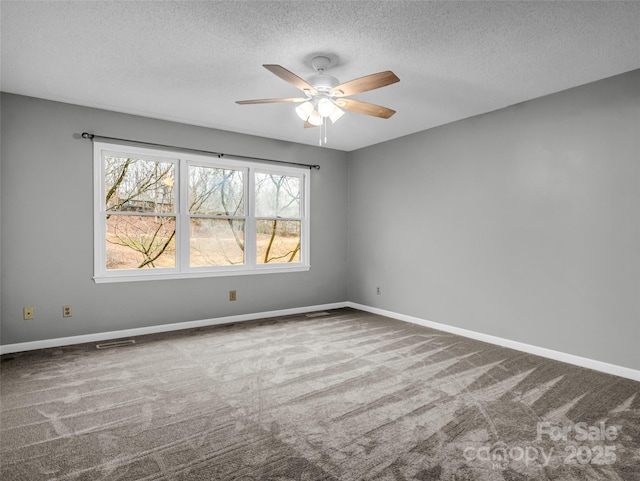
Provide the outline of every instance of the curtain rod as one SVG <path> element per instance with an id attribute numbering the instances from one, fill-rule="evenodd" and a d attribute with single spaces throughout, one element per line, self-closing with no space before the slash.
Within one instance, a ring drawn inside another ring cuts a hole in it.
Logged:
<path id="1" fill-rule="evenodd" d="M 92 141 L 95 139 L 101 139 L 145 145 L 166 148 L 176 150 L 214 155 L 221 159 L 225 154 L 223 153 L 204 150 L 161 144 L 149 142 L 118 138 L 83 132 L 81 135 L 83 139 L 87 139 Z M 267 162 L 291 165 L 307 167 L 308 168 L 318 170 L 320 169 L 320 165 L 314 164 L 315 165 L 293 162 L 270 159 L 230 154 L 229 155 L 237 158 L 263 161 Z"/>

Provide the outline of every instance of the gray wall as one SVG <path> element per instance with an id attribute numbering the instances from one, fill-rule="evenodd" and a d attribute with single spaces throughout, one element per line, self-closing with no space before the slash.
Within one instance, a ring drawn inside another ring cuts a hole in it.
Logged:
<path id="1" fill-rule="evenodd" d="M 621 75 L 350 153 L 349 160 L 349 299 L 355 302 L 458 327 L 640 370 L 640 131 L 640 70 Z M 375 293 L 375 286 L 381 286 L 381 296 Z"/>
<path id="2" fill-rule="evenodd" d="M 1 218 L 2 344 L 13 343 L 351 300 L 358 303 L 640 370 L 640 146 L 640 71 L 636 71 L 354 152 L 346 153 L 2 93 Z M 106 284 L 95 284 L 91 278 L 93 249 L 91 143 L 73 137 L 86 129 L 107 135 L 234 153 L 321 164 L 322 170 L 312 173 L 312 270 L 306 273 Z M 22 306 L 36 307 L 36 320 L 22 321 Z M 73 304 L 74 317 L 62 319 L 61 306 Z M 226 299 L 230 288 L 239 291 L 235 304 Z"/>
<path id="3" fill-rule="evenodd" d="M 1 200 L 2 206 L 1 274 L 2 288 L 2 344 L 7 344 L 232 315 L 346 301 L 346 208 L 347 180 L 346 153 L 332 150 L 231 133 L 2 93 Z M 99 284 L 93 283 L 92 144 L 75 137 L 83 131 L 93 131 L 100 134 L 244 155 L 295 161 L 321 165 L 321 170 L 312 172 L 311 179 L 311 271 L 302 273 Z M 35 306 L 35 320 L 22 320 L 22 306 Z M 62 307 L 65 303 L 73 305 L 73 318 L 62 318 Z M 229 289 L 237 289 L 238 301 L 228 302 Z"/>

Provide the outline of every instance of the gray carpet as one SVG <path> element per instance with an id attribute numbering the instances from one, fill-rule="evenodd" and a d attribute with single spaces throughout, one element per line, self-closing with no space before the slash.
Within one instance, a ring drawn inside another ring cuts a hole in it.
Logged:
<path id="1" fill-rule="evenodd" d="M 640 480 L 640 383 L 351 309 L 341 309 L 314 316 L 304 315 L 139 337 L 135 345 L 99 350 L 89 344 L 4 355 L 1 364 L 1 480 L 234 480 L 238 481 L 391 480 Z"/>

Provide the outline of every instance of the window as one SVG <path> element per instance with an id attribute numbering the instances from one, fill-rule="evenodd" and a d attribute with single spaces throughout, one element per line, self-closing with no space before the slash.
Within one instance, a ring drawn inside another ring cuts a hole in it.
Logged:
<path id="1" fill-rule="evenodd" d="M 95 194 L 95 282 L 121 281 L 300 271 L 309 269 L 309 170 L 297 167 L 273 167 L 264 163 L 188 154 L 94 142 Z"/>

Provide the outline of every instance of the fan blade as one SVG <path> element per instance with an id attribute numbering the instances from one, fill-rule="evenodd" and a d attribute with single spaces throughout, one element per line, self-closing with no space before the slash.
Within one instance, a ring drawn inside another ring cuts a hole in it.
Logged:
<path id="1" fill-rule="evenodd" d="M 288 102 L 303 102 L 309 100 L 306 98 L 273 98 L 271 99 L 262 99 L 248 100 L 236 101 L 237 104 L 245 105 L 246 104 L 260 104 L 265 103 Z"/>
<path id="2" fill-rule="evenodd" d="M 287 82 L 306 93 L 313 95 L 317 94 L 316 89 L 309 84 L 303 79 L 281 66 L 273 64 L 264 64 L 263 67 Z"/>
<path id="3" fill-rule="evenodd" d="M 311 128 L 316 127 L 318 126 L 310 123 L 311 122 L 305 121 L 304 124 L 304 128 Z"/>
<path id="4" fill-rule="evenodd" d="M 387 119 L 396 113 L 394 110 L 377 105 L 351 99 L 341 98 L 336 101 L 336 105 L 342 109 L 358 113 L 377 117 Z"/>
<path id="5" fill-rule="evenodd" d="M 331 89 L 330 94 L 336 97 L 348 96 L 376 89 L 398 82 L 400 79 L 391 71 L 385 71 L 369 75 L 346 82 Z"/>

